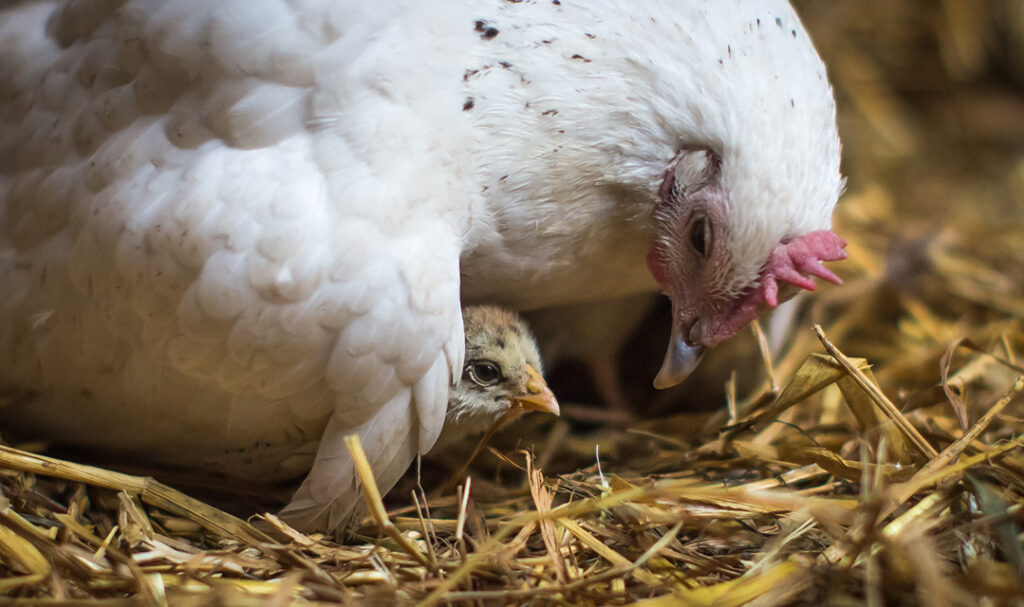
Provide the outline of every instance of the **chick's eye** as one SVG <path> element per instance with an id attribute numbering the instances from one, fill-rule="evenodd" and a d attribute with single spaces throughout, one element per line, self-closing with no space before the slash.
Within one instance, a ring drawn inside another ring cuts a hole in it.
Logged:
<path id="1" fill-rule="evenodd" d="M 475 383 L 481 386 L 492 386 L 500 382 L 502 378 L 502 373 L 500 368 L 497 364 L 490 361 L 482 360 L 484 361 L 471 361 L 466 368 L 466 372 L 471 380 Z"/>
<path id="2" fill-rule="evenodd" d="M 694 250 L 701 256 L 706 256 L 710 239 L 710 232 L 707 219 L 703 217 L 698 217 L 691 222 L 689 235 L 690 243 Z"/>

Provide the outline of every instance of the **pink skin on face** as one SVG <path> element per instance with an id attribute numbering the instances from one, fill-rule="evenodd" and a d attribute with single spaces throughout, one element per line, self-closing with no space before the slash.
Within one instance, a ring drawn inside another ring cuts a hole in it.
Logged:
<path id="1" fill-rule="evenodd" d="M 668 292 L 668 282 L 666 274 L 666 270 L 663 256 L 658 249 L 657 245 L 653 245 L 646 256 L 646 261 L 649 271 L 663 291 Z"/>
<path id="2" fill-rule="evenodd" d="M 814 276 L 840 284 L 836 275 L 822 266 L 822 262 L 845 259 L 845 242 L 830 230 L 820 230 L 785 239 L 774 246 L 761 265 L 756 279 L 739 293 L 731 282 L 737 267 L 760 260 L 734 260 L 729 256 L 730 224 L 727 214 L 728 196 L 721 183 L 721 158 L 713 150 L 699 147 L 683 147 L 664 174 L 653 213 L 658 235 L 647 256 L 648 270 L 672 301 L 672 333 L 664 363 L 655 381 L 655 387 L 669 387 L 682 381 L 698 364 L 705 350 L 732 336 L 753 320 L 765 306 L 774 308 L 801 289 L 814 290 Z"/>
<path id="3" fill-rule="evenodd" d="M 821 262 L 845 259 L 846 242 L 830 230 L 818 230 L 780 243 L 773 249 L 760 272 L 760 278 L 752 290 L 710 313 L 697 317 L 685 328 L 679 314 L 680 307 L 676 301 L 673 306 L 673 332 L 665 364 L 655 382 L 656 387 L 667 387 L 682 380 L 698 363 L 705 347 L 711 347 L 732 336 L 754 319 L 764 306 L 774 308 L 788 296 L 779 297 L 780 282 L 811 291 L 816 288 L 811 275 L 841 285 L 839 277 L 824 267 Z M 663 252 L 655 244 L 648 253 L 647 264 L 652 275 L 666 293 L 673 294 Z"/>
<path id="4" fill-rule="evenodd" d="M 793 295 L 795 291 L 787 297 L 779 297 L 779 283 L 783 282 L 808 291 L 815 291 L 813 276 L 841 285 L 841 279 L 821 264 L 826 261 L 835 261 L 847 258 L 844 249 L 846 242 L 830 230 L 818 230 L 776 245 L 760 271 L 760 279 L 754 289 L 719 313 L 700 319 L 690 331 L 689 340 L 711 347 L 732 336 L 755 318 L 765 305 L 773 309 Z"/>

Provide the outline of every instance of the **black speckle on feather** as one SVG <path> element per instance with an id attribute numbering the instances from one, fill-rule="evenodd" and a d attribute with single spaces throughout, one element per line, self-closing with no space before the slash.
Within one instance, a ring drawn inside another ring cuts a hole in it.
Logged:
<path id="1" fill-rule="evenodd" d="M 474 31 L 481 32 L 481 38 L 487 40 L 494 38 L 499 34 L 498 28 L 488 24 L 485 20 L 479 19 L 474 22 Z"/>
<path id="2" fill-rule="evenodd" d="M 580 54 L 573 54 L 571 58 L 576 60 L 580 60 L 586 63 L 590 63 L 590 60 Z"/>
<path id="3" fill-rule="evenodd" d="M 781 28 L 783 27 L 782 19 L 777 17 L 775 20 L 776 25 Z"/>
<path id="4" fill-rule="evenodd" d="M 465 101 L 462 107 L 463 111 L 467 111 L 473 108 L 475 104 L 474 98 L 470 97 L 465 100 Z"/>

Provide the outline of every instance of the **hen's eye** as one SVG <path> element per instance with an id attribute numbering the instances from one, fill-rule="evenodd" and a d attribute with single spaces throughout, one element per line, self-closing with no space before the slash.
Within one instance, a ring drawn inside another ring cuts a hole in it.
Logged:
<path id="1" fill-rule="evenodd" d="M 483 360 L 479 361 L 471 361 L 466 367 L 466 372 L 471 380 L 475 383 L 481 386 L 492 386 L 500 382 L 502 378 L 502 373 L 500 368 L 497 364 L 490 361 Z"/>
<path id="2" fill-rule="evenodd" d="M 699 217 L 691 222 L 689 237 L 691 246 L 700 256 L 707 256 L 708 241 L 710 237 L 706 218 Z"/>

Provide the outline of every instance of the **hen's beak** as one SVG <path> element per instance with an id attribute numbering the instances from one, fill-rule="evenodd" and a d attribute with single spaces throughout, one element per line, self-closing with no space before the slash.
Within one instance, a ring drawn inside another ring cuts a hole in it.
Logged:
<path id="1" fill-rule="evenodd" d="M 662 366 L 654 380 L 653 384 L 656 389 L 665 389 L 681 383 L 698 365 L 706 348 L 701 344 L 693 345 L 686 342 L 687 336 L 683 335 L 680 324 L 675 318 L 673 313 L 673 327 L 667 351 Z"/>
<path id="2" fill-rule="evenodd" d="M 560 415 L 560 410 L 556 398 L 541 375 L 532 366 L 527 365 L 526 370 L 528 377 L 526 384 L 526 393 L 511 398 L 513 404 L 525 410 L 545 412 Z"/>

